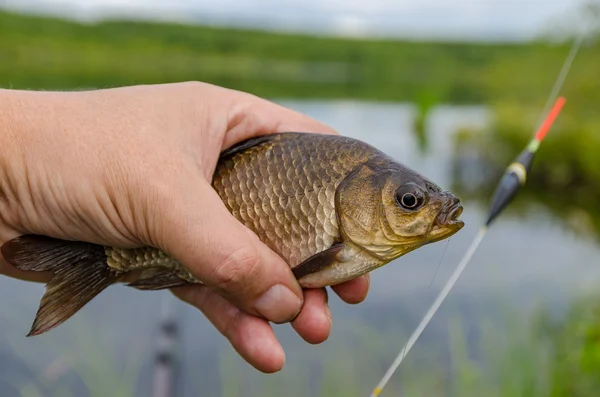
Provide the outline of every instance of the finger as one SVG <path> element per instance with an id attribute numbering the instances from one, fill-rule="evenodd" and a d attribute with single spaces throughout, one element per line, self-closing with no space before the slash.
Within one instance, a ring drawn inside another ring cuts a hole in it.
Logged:
<path id="1" fill-rule="evenodd" d="M 272 329 L 267 321 L 241 311 L 216 292 L 204 286 L 192 286 L 173 289 L 173 293 L 179 298 L 197 308 L 202 312 L 221 334 L 225 336 L 236 351 L 246 361 L 260 371 L 267 373 L 272 373 L 281 370 L 285 362 L 285 354 Z"/>
<path id="2" fill-rule="evenodd" d="M 317 289 L 305 289 L 305 298 L 303 307 L 300 313 L 296 319 L 292 321 L 292 326 L 296 331 L 306 342 L 314 344 L 322 343 L 328 338 L 332 324 L 332 316 L 327 301 L 327 291 L 323 288 Z"/>
<path id="3" fill-rule="evenodd" d="M 360 303 L 365 300 L 369 290 L 370 284 L 370 278 L 368 274 L 349 281 L 336 285 L 332 286 L 332 290 L 345 302 L 351 304 L 356 304 Z"/>
<path id="4" fill-rule="evenodd" d="M 222 149 L 227 148 L 238 142 L 255 136 L 281 132 L 299 132 L 333 134 L 338 134 L 333 128 L 308 116 L 265 99 L 241 92 L 233 91 L 230 106 L 226 135 L 224 136 Z"/>
<path id="5" fill-rule="evenodd" d="M 283 260 L 259 240 L 257 236 L 235 219 L 228 211 L 219 197 L 209 184 L 198 177 L 195 182 L 190 178 L 184 179 L 183 187 L 173 190 L 169 188 L 168 197 L 161 205 L 158 212 L 165 215 L 159 219 L 162 233 L 160 247 L 180 261 L 191 273 L 205 284 L 216 289 L 225 297 L 250 314 L 261 316 L 272 322 L 281 323 L 290 321 L 298 315 L 303 302 L 303 293 L 290 268 Z"/>

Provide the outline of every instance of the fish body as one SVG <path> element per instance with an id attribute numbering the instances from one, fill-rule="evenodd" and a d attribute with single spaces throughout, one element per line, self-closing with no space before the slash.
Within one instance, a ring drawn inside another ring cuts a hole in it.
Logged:
<path id="1" fill-rule="evenodd" d="M 235 145 L 221 154 L 213 176 L 212 185 L 231 214 L 290 265 L 300 285 L 306 288 L 326 287 L 356 278 L 424 245 L 449 237 L 465 226 L 458 218 L 463 210 L 457 197 L 373 147 L 361 141 L 343 136 L 300 133 L 282 133 L 253 138 Z M 46 236 L 25 235 L 7 242 L 1 248 L 2 254 L 9 263 L 22 270 L 53 272 L 29 335 L 36 335 L 50 330 L 65 321 L 105 288 L 133 272 L 139 273 L 137 280 L 127 285 L 144 290 L 155 290 L 202 283 L 180 263 L 159 249 L 148 247 L 128 249 L 54 239 Z"/>

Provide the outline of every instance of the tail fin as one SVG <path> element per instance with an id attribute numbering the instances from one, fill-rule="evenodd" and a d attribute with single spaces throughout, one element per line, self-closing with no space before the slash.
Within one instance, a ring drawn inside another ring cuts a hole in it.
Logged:
<path id="1" fill-rule="evenodd" d="M 24 235 L 16 238 L 5 243 L 0 250 L 6 261 L 18 269 L 28 271 L 52 271 L 52 277 L 46 285 L 46 291 L 42 298 L 33 324 L 28 336 L 39 335 L 52 329 L 66 321 L 103 290 L 116 281 L 119 277 L 107 266 L 107 257 L 103 246 L 82 242 L 75 242 L 34 235 Z"/>

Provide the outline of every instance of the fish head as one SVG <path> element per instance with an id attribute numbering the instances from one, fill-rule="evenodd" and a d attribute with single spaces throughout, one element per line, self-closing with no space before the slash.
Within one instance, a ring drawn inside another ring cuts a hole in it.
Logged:
<path id="1" fill-rule="evenodd" d="M 453 235 L 463 228 L 464 222 L 459 218 L 463 210 L 460 200 L 451 192 L 443 190 L 434 183 L 416 172 L 401 165 L 390 161 L 374 161 L 363 165 L 350 174 L 338 187 L 336 194 L 336 204 L 341 233 L 344 239 L 353 243 L 385 263 L 427 244 L 442 240 Z"/>

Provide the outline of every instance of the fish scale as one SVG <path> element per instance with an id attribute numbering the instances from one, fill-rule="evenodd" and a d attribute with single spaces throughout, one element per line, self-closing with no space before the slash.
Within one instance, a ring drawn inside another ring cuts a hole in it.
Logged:
<path id="1" fill-rule="evenodd" d="M 448 192 L 430 188 L 432 182 L 361 141 L 340 136 L 300 133 L 283 133 L 253 138 L 221 153 L 213 178 L 213 187 L 230 213 L 291 266 L 295 277 L 303 288 L 319 288 L 345 282 L 367 273 L 425 244 L 446 238 L 461 229 L 465 223 L 456 219 L 462 211 L 458 198 Z M 87 242 L 69 241 L 34 235 L 24 235 L 5 243 L 2 247 L 2 254 L 9 263 L 22 271 L 50 271 L 53 275 L 48 284 L 29 335 L 39 335 L 57 326 L 68 319 L 104 289 L 134 272 L 135 280 L 127 285 L 142 290 L 157 290 L 201 283 L 178 261 L 154 246 L 129 249 L 104 246 Z M 420 197 L 420 206 L 408 208 L 399 198 L 409 193 Z"/>
<path id="2" fill-rule="evenodd" d="M 213 186 L 233 215 L 259 236 L 262 241 L 283 258 L 293 267 L 315 254 L 330 247 L 339 236 L 338 221 L 335 212 L 335 189 L 350 171 L 368 159 L 373 153 L 363 150 L 354 150 L 355 142 L 341 140 L 335 150 L 323 144 L 326 137 L 309 142 L 309 148 L 300 146 L 296 140 L 282 136 L 254 148 L 261 155 L 236 154 L 228 161 L 233 166 L 217 168 L 213 182 Z"/>

